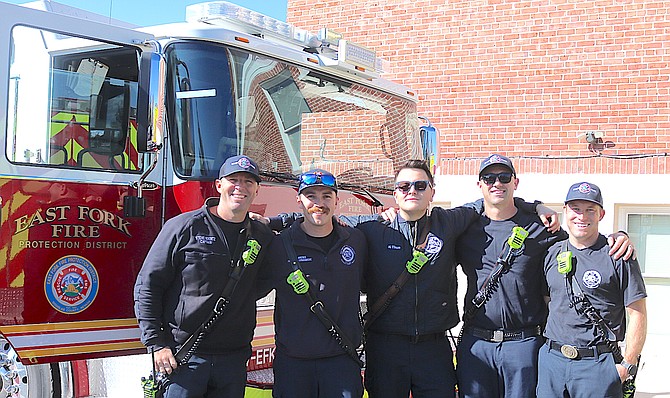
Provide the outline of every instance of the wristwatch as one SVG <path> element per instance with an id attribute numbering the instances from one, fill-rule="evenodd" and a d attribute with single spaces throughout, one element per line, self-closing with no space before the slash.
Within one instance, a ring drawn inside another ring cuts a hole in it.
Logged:
<path id="1" fill-rule="evenodd" d="M 626 368 L 628 375 L 634 377 L 636 374 L 638 370 L 638 366 L 634 364 L 628 363 L 627 361 L 623 360 L 622 361 L 620 364 L 625 368 Z"/>

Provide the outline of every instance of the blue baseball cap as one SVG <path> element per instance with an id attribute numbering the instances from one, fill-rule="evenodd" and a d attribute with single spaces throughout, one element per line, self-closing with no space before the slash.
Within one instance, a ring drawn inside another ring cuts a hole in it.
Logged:
<path id="1" fill-rule="evenodd" d="M 571 201 L 578 200 L 582 200 L 592 202 L 597 204 L 603 207 L 603 200 L 601 191 L 598 186 L 594 184 L 586 182 L 579 182 L 571 186 L 567 194 L 565 201 L 566 204 Z"/>
<path id="2" fill-rule="evenodd" d="M 300 194 L 304 189 L 315 186 L 322 186 L 333 189 L 337 193 L 337 184 L 335 176 L 331 173 L 325 170 L 319 169 L 315 169 L 307 171 L 301 174 L 299 178 L 299 185 L 298 194 Z"/>
<path id="3" fill-rule="evenodd" d="M 479 172 L 479 176 L 481 176 L 485 169 L 491 166 L 496 165 L 501 165 L 506 167 L 511 170 L 511 172 L 516 176 L 516 172 L 511 160 L 507 157 L 502 155 L 496 154 L 491 154 L 485 159 L 481 162 Z"/>
<path id="4" fill-rule="evenodd" d="M 250 158 L 244 155 L 238 155 L 226 159 L 220 169 L 219 178 L 226 177 L 235 173 L 241 172 L 245 172 L 251 174 L 257 182 L 260 182 L 261 180 L 259 173 L 259 169 L 256 163 Z"/>

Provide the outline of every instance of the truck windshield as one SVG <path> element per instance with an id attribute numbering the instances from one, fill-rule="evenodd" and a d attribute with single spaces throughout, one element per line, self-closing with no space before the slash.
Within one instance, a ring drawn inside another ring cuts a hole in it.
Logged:
<path id="1" fill-rule="evenodd" d="M 216 179 L 219 168 L 225 158 L 242 153 L 253 157 L 267 174 L 296 174 L 310 168 L 324 168 L 339 176 L 341 182 L 387 189 L 392 187 L 393 171 L 401 162 L 421 155 L 410 150 L 420 146 L 410 141 L 418 127 L 415 103 L 408 99 L 337 77 L 283 62 L 275 59 L 212 43 L 190 42 L 176 42 L 167 50 L 168 76 L 168 117 L 173 160 L 177 174 L 186 179 Z"/>

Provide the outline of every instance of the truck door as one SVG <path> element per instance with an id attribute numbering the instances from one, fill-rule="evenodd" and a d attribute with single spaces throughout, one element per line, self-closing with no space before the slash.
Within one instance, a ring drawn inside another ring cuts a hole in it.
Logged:
<path id="1" fill-rule="evenodd" d="M 136 119 L 139 60 L 144 44 L 152 36 L 138 31 L 91 20 L 0 3 L 0 144 L 5 153 L 0 159 L 0 298 L 0 334 L 12 345 L 0 344 L 0 355 L 17 356 L 23 364 L 52 363 L 84 358 L 112 356 L 143 351 L 133 311 L 132 285 L 148 249 L 161 226 L 161 188 L 149 181 L 160 181 L 161 170 L 155 169 L 144 187 L 147 214 L 142 218 L 124 217 L 123 198 L 136 192 L 133 186 L 148 166 L 137 150 Z"/>

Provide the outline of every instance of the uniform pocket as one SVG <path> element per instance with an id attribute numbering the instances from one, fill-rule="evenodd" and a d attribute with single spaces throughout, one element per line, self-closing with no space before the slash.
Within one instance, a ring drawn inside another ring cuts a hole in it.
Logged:
<path id="1" fill-rule="evenodd" d="M 205 295 L 213 291 L 219 291 L 212 286 L 219 286 L 226 278 L 230 270 L 230 264 L 228 256 L 211 252 L 185 252 L 184 265 L 181 274 L 183 285 L 183 293 L 188 296 L 195 295 Z"/>

